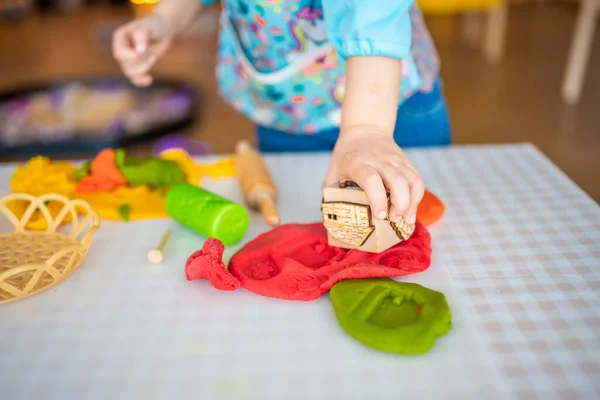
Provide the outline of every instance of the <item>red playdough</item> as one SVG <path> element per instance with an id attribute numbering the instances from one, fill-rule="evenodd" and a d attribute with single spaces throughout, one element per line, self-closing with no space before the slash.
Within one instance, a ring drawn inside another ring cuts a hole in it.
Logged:
<path id="1" fill-rule="evenodd" d="M 348 279 L 388 277 L 396 277 L 421 272 L 429 267 L 431 259 L 430 234 L 419 221 L 411 238 L 379 254 L 362 252 L 358 250 L 349 250 L 328 246 L 325 228 L 322 223 L 284 225 L 258 236 L 246 245 L 231 258 L 228 273 L 222 262 L 222 244 L 217 250 L 216 239 L 207 240 L 202 251 L 194 253 L 188 260 L 185 271 L 188 280 L 199 279 L 208 279 L 215 288 L 225 290 L 234 290 L 240 285 L 250 291 L 264 296 L 292 300 L 313 300 L 324 294 L 337 282 Z"/>
<path id="2" fill-rule="evenodd" d="M 220 290 L 235 290 L 240 286 L 240 282 L 232 275 L 228 272 L 222 260 L 224 249 L 224 245 L 217 239 L 211 239 L 206 240 L 202 250 L 193 253 L 188 259 L 186 263 L 185 270 L 186 276 L 188 280 L 201 279 L 208 279 L 213 287 Z"/>

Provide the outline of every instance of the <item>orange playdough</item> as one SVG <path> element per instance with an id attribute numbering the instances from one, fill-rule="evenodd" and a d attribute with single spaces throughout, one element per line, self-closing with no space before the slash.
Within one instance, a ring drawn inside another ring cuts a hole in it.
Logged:
<path id="1" fill-rule="evenodd" d="M 425 191 L 425 194 L 418 207 L 417 214 L 417 219 L 422 223 L 427 226 L 429 226 L 441 219 L 444 214 L 445 210 L 445 206 L 440 199 L 429 191 Z"/>
<path id="2" fill-rule="evenodd" d="M 111 149 L 106 149 L 101 151 L 91 163 L 91 173 L 80 181 L 77 185 L 77 193 L 101 192 L 110 191 L 120 186 L 125 185 L 126 181 L 124 177 L 116 165 L 115 160 L 115 152 Z"/>

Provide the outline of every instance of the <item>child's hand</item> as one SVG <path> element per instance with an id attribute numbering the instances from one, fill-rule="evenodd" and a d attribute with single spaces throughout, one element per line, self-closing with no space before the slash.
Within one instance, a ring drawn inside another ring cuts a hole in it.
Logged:
<path id="1" fill-rule="evenodd" d="M 115 33 L 113 37 L 113 52 L 114 56 L 119 63 L 125 75 L 130 79 L 132 83 L 138 86 L 147 86 L 151 84 L 153 79 L 149 72 L 156 61 L 158 57 L 162 56 L 169 46 L 171 41 L 171 35 L 168 36 L 165 24 L 160 16 L 154 14 L 148 17 L 130 22 L 119 28 Z"/>
<path id="2" fill-rule="evenodd" d="M 348 179 L 357 183 L 365 192 L 370 203 L 373 214 L 377 219 L 385 219 L 387 215 L 387 201 L 386 188 L 389 188 L 391 201 L 390 220 L 397 222 L 402 216 L 407 223 L 415 223 L 417 208 L 424 194 L 425 186 L 419 174 L 399 146 L 395 143 L 391 134 L 372 127 L 354 127 L 343 130 L 333 151 L 332 158 L 325 182 L 328 186 L 344 179 Z"/>

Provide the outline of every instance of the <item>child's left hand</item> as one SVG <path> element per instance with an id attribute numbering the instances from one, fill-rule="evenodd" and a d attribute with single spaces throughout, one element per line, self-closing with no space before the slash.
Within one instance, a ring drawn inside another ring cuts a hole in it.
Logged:
<path id="1" fill-rule="evenodd" d="M 384 219 L 388 216 L 387 211 L 387 199 L 386 188 L 389 188 L 391 204 L 389 216 L 390 220 L 396 222 L 402 217 L 408 223 L 414 223 L 416 219 L 417 208 L 424 194 L 425 187 L 423 181 L 413 165 L 401 149 L 394 141 L 390 132 L 385 132 L 376 127 L 361 126 L 343 129 L 333 151 L 331 162 L 326 178 L 325 183 L 330 185 L 346 179 L 356 182 L 365 192 L 370 204 L 373 215 L 379 219 Z"/>

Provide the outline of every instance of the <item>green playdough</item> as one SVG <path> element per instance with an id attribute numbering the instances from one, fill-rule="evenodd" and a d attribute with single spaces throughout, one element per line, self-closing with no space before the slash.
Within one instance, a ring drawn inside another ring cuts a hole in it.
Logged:
<path id="1" fill-rule="evenodd" d="M 333 286 L 329 295 L 339 323 L 350 336 L 370 347 L 383 351 L 399 354 L 425 354 L 431 347 L 437 338 L 447 333 L 451 328 L 451 313 L 445 297 L 442 293 L 434 291 L 417 284 L 397 282 L 388 278 L 379 279 L 358 279 L 341 281 Z"/>
<path id="2" fill-rule="evenodd" d="M 86 161 L 80 168 L 76 169 L 73 176 L 74 180 L 78 182 L 85 177 L 91 172 L 91 163 L 90 161 Z"/>
<path id="3" fill-rule="evenodd" d="M 167 212 L 174 219 L 207 238 L 217 238 L 226 246 L 235 244 L 241 240 L 246 232 L 249 222 L 249 215 L 243 206 L 189 183 L 180 183 L 171 188 L 167 195 L 165 203 Z"/>
<path id="4" fill-rule="evenodd" d="M 126 203 L 122 205 L 117 210 L 119 214 L 125 222 L 128 222 L 130 217 L 131 205 L 128 203 Z"/>
<path id="5" fill-rule="evenodd" d="M 174 161 L 157 158 L 137 159 L 127 157 L 124 149 L 118 149 L 115 153 L 115 163 L 123 175 L 127 183 L 132 186 L 140 186 L 144 185 L 155 188 L 160 188 L 164 189 L 185 181 L 185 175 L 183 169 Z"/>

